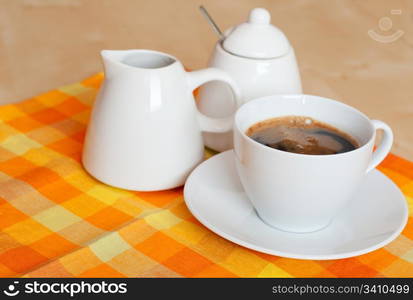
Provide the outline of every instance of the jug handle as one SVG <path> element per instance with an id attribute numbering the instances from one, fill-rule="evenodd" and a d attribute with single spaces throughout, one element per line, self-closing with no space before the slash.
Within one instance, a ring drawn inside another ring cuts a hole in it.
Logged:
<path id="1" fill-rule="evenodd" d="M 225 72 L 219 69 L 215 68 L 208 68 L 200 70 L 187 73 L 188 82 L 192 92 L 194 90 L 198 87 L 207 82 L 216 80 L 224 82 L 228 84 L 232 91 L 235 104 L 237 109 L 242 103 L 240 92 L 234 80 Z M 217 118 L 209 117 L 203 114 L 197 109 L 197 114 L 199 123 L 202 131 L 219 133 L 226 132 L 232 130 L 234 116 L 235 112 L 229 116 L 221 118 Z"/>

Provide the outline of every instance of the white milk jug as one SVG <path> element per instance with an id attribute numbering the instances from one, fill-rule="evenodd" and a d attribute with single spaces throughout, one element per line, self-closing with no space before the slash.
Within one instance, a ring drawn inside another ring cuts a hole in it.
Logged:
<path id="1" fill-rule="evenodd" d="M 236 85 L 231 78 L 222 70 L 211 68 L 190 72 L 186 72 L 181 62 L 171 55 L 149 50 L 138 49 L 136 50 L 114 51 L 103 50 L 102 55 L 105 71 L 105 78 L 94 105 L 86 136 L 83 154 L 83 163 L 86 170 L 99 180 L 110 185 L 130 190 L 151 191 L 169 189 L 182 185 L 191 171 L 204 158 L 204 146 L 202 140 L 201 131 L 224 132 L 232 128 L 233 117 L 221 118 L 217 119 L 204 116 L 196 108 L 192 91 L 207 81 L 219 80 L 231 86 L 237 101 L 239 97 Z"/>

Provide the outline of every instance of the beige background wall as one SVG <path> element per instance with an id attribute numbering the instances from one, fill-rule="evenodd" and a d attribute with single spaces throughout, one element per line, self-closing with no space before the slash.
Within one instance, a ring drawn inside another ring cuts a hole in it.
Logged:
<path id="1" fill-rule="evenodd" d="M 204 67 L 217 39 L 196 8 L 203 3 L 223 29 L 243 21 L 251 8 L 259 6 L 268 8 L 272 12 L 273 23 L 284 31 L 295 48 L 302 74 L 305 92 L 335 98 L 355 106 L 373 118 L 378 118 L 387 122 L 394 128 L 396 136 L 394 152 L 413 160 L 413 1 L 405 0 L 205 0 L 152 0 L 148 1 L 136 0 L 0 0 L 0 103 L 14 102 L 58 86 L 74 82 L 101 70 L 99 51 L 103 49 L 148 48 L 168 52 L 178 57 L 190 68 Z M 403 36 L 391 43 L 383 43 L 372 40 L 366 32 L 371 29 L 387 37 L 398 30 L 403 30 Z M 392 19 L 392 28 L 388 31 L 380 29 L 378 22 L 386 16 Z M 400 10 L 401 14 L 391 14 L 394 9 Z"/>

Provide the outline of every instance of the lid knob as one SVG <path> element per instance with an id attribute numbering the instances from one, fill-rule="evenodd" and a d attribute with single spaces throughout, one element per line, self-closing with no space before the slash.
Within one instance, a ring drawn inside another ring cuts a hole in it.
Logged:
<path id="1" fill-rule="evenodd" d="M 270 24 L 271 18 L 270 14 L 267 9 L 261 8 L 255 8 L 253 9 L 252 9 L 249 15 L 249 18 L 248 22 L 252 24 Z"/>
<path id="2" fill-rule="evenodd" d="M 238 25 L 231 30 L 226 32 L 222 45 L 225 50 L 230 53 L 236 55 L 246 58 L 259 59 L 270 59 L 283 56 L 289 51 L 290 47 L 289 42 L 281 30 L 271 24 L 271 16 L 268 10 L 261 8 L 253 8 L 250 12 L 247 22 Z"/>

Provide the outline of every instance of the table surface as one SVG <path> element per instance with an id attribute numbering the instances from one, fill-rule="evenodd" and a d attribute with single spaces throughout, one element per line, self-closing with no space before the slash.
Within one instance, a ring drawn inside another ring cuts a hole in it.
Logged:
<path id="1" fill-rule="evenodd" d="M 295 49 L 302 75 L 304 92 L 334 98 L 354 106 L 372 118 L 384 120 L 392 127 L 395 133 L 393 152 L 413 161 L 413 83 L 413 2 L 406 0 L 327 0 L 310 1 L 298 0 L 281 1 L 261 0 L 237 1 L 205 0 L 203 2 L 223 30 L 245 20 L 251 8 L 261 6 L 270 10 L 273 23 L 284 31 Z M 100 49 L 149 48 L 171 53 L 183 61 L 186 66 L 193 69 L 204 67 L 214 46 L 216 37 L 198 11 L 199 0 L 153 0 L 149 1 L 137 0 L 62 0 L 58 1 L 44 0 L 0 1 L 0 38 L 2 42 L 0 49 L 0 103 L 15 102 L 62 85 L 75 82 L 102 69 L 99 54 Z M 404 34 L 391 43 L 378 42 L 369 37 L 368 30 L 374 30 L 383 36 L 389 36 L 399 31 Z M 386 25 L 393 27 L 386 31 Z"/>
<path id="2" fill-rule="evenodd" d="M 409 220 L 402 233 L 391 243 L 375 251 L 352 258 L 323 261 L 290 259 L 265 254 L 242 247 L 215 234 L 199 223 L 185 205 L 182 187 L 158 192 L 138 192 L 128 191 L 106 185 L 91 177 L 82 166 L 80 159 L 91 107 L 103 77 L 101 73 L 77 83 L 61 87 L 38 95 L 28 100 L 0 107 L 0 277 L 13 276 L 36 277 L 252 277 L 413 277 L 413 163 L 390 153 L 377 169 L 394 181 L 403 193 L 409 208 Z M 213 155 L 207 150 L 206 157 Z M 364 225 L 360 225 L 359 230 L 363 231 Z"/>

